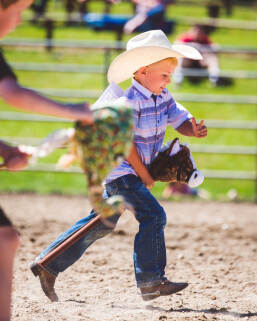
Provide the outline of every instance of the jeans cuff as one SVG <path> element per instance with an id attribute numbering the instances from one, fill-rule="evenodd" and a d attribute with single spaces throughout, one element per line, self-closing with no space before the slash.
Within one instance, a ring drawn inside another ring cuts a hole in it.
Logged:
<path id="1" fill-rule="evenodd" d="M 60 272 L 56 272 L 51 269 L 52 268 L 46 267 L 44 266 L 39 263 L 37 263 L 41 268 L 55 277 L 57 277 L 59 273 Z"/>
<path id="2" fill-rule="evenodd" d="M 160 279 L 156 280 L 152 280 L 147 282 L 141 281 L 137 281 L 137 287 L 140 288 L 148 287 L 157 285 L 161 284 L 162 280 Z"/>

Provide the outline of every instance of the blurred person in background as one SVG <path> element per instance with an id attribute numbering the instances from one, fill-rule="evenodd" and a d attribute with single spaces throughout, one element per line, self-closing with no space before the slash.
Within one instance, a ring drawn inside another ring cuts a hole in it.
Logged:
<path id="1" fill-rule="evenodd" d="M 87 1 L 68 0 L 64 0 L 63 3 L 64 6 L 67 14 L 66 24 L 67 26 L 71 26 L 75 25 L 80 22 L 78 18 L 78 20 L 74 20 L 72 16 L 73 13 L 77 8 L 82 18 L 86 11 Z M 31 21 L 33 23 L 37 23 L 40 18 L 45 18 L 47 7 L 49 0 L 35 0 L 31 8 L 34 12 L 34 15 Z"/>
<path id="2" fill-rule="evenodd" d="M 65 0 L 64 2 L 67 15 L 66 25 L 68 26 L 72 26 L 77 24 L 78 22 L 83 21 L 83 17 L 87 10 L 87 6 L 88 0 L 82 1 L 84 0 Z M 79 19 L 73 20 L 75 19 L 71 16 L 76 9 L 79 12 L 80 16 L 80 21 Z"/>
<path id="3" fill-rule="evenodd" d="M 181 44 L 185 43 L 189 43 L 200 51 L 204 59 L 198 61 L 194 61 L 185 58 L 181 59 L 174 75 L 173 79 L 176 84 L 181 84 L 184 78 L 183 72 L 183 68 L 191 69 L 208 70 L 208 77 L 213 86 L 219 85 L 219 75 L 220 71 L 218 59 L 216 53 L 214 52 L 212 42 L 206 30 L 206 27 L 203 25 L 196 24 L 185 33 L 179 36 L 176 42 Z M 198 83 L 202 81 L 203 77 L 199 76 L 187 77 L 193 83 Z"/>
<path id="4" fill-rule="evenodd" d="M 164 199 L 168 199 L 172 197 L 180 199 L 180 198 L 185 196 L 194 197 L 198 197 L 202 199 L 208 200 L 211 196 L 209 192 L 206 189 L 202 188 L 191 188 L 186 184 L 185 184 L 178 182 L 169 182 L 165 187 L 163 191 L 162 196 Z"/>
<path id="5" fill-rule="evenodd" d="M 92 124 L 93 120 L 92 114 L 87 103 L 75 104 L 65 104 L 54 101 L 40 95 L 34 91 L 23 87 L 18 83 L 17 78 L 11 68 L 0 51 L 0 96 L 4 101 L 13 106 L 20 109 L 32 112 L 43 113 L 49 115 L 57 116 L 76 120 L 79 119 Z M 10 321 L 10 310 L 13 262 L 16 250 L 19 242 L 18 235 L 16 231 L 2 209 L 0 207 L 0 300 L 0 321 Z M 21 15 L 24 10 L 31 5 L 32 0 L 0 0 L 0 38 L 2 38 L 14 29 L 21 21 Z M 0 156 L 4 161 L 4 166 L 9 170 L 20 170 L 27 166 L 28 162 L 27 155 L 21 152 L 18 148 L 12 147 L 3 142 L 0 142 Z"/>
<path id="6" fill-rule="evenodd" d="M 34 15 L 31 21 L 33 23 L 37 23 L 40 18 L 43 18 L 46 12 L 47 7 L 49 0 L 35 0 L 31 7 L 34 13 Z"/>
<path id="7" fill-rule="evenodd" d="M 135 5 L 135 15 L 126 23 L 124 27 L 124 31 L 126 34 L 130 34 L 143 24 L 146 24 L 146 29 L 141 31 L 146 31 L 152 29 L 163 29 L 165 21 L 164 15 L 165 13 L 165 4 L 164 0 L 131 0 Z"/>
<path id="8" fill-rule="evenodd" d="M 195 189 L 190 188 L 187 184 L 185 184 L 178 182 L 171 182 L 167 184 L 163 191 L 162 196 L 163 198 L 167 199 L 174 195 L 186 195 L 197 196 L 197 189 L 193 188 Z"/>
<path id="9" fill-rule="evenodd" d="M 233 11 L 234 1 L 232 0 L 218 0 L 212 1 L 214 0 L 209 0 L 206 5 L 207 11 L 208 16 L 211 18 L 219 18 L 221 11 L 222 8 L 224 8 L 227 16 L 231 16 Z"/>

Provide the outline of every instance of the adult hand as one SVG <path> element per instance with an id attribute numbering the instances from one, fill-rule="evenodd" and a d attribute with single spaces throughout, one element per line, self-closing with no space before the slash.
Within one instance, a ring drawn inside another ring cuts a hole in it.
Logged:
<path id="1" fill-rule="evenodd" d="M 207 128 L 204 124 L 204 120 L 201 120 L 199 124 L 197 124 L 195 118 L 192 118 L 192 125 L 194 136 L 199 138 L 203 138 L 207 136 Z"/>
<path id="2" fill-rule="evenodd" d="M 8 148 L 4 154 L 2 156 L 4 160 L 3 168 L 7 169 L 9 171 L 17 171 L 22 170 L 26 167 L 28 166 L 28 159 L 30 155 L 27 154 L 22 152 L 16 147 L 7 146 L 9 147 Z"/>
<path id="3" fill-rule="evenodd" d="M 12 171 L 18 171 L 22 170 L 26 167 L 28 166 L 28 160 L 27 155 L 23 154 L 19 154 L 21 155 L 14 156 L 9 159 L 8 160 L 5 164 L 7 169 L 7 170 Z"/>
<path id="4" fill-rule="evenodd" d="M 90 110 L 88 103 L 82 103 L 78 104 L 69 104 L 68 106 L 71 113 L 71 116 L 87 124 L 92 124 L 94 121 L 93 114 L 92 110 Z"/>

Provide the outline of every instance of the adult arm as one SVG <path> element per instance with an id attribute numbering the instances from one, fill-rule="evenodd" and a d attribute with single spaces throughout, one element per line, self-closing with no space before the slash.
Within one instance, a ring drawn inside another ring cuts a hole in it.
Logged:
<path id="1" fill-rule="evenodd" d="M 65 104 L 54 101 L 43 96 L 32 90 L 20 86 L 16 79 L 7 76 L 0 81 L 0 97 L 9 104 L 15 107 L 26 111 L 45 114 L 60 117 L 62 117 L 75 120 L 79 119 L 85 122 L 89 123 L 93 123 L 93 117 L 88 104 L 87 103 L 75 104 Z"/>

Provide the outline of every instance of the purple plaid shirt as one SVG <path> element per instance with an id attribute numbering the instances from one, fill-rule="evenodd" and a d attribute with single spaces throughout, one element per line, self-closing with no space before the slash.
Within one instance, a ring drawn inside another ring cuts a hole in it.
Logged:
<path id="1" fill-rule="evenodd" d="M 137 148 L 138 153 L 143 163 L 147 166 L 151 163 L 158 154 L 162 146 L 166 130 L 168 124 L 175 129 L 179 127 L 183 122 L 193 117 L 182 105 L 174 101 L 167 89 L 164 89 L 161 95 L 156 96 L 156 103 L 152 95 L 154 94 L 144 87 L 135 80 L 132 80 L 132 85 L 124 94 L 129 100 L 133 107 L 134 131 L 134 142 Z M 137 175 L 131 165 L 125 160 L 120 164 L 106 177 L 106 183 L 110 182 L 119 177 L 129 174 Z"/>

